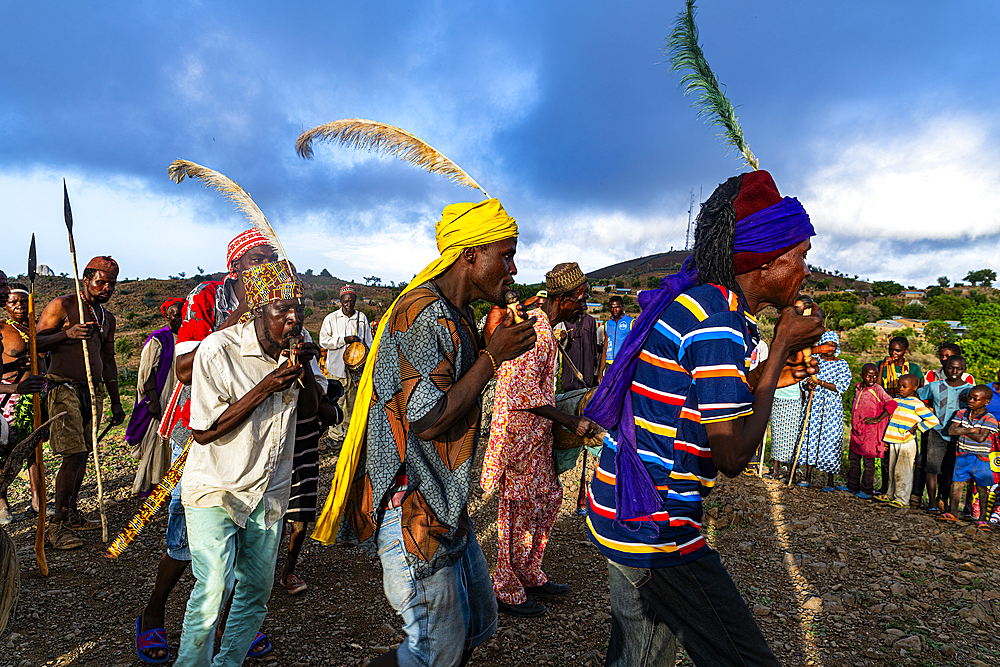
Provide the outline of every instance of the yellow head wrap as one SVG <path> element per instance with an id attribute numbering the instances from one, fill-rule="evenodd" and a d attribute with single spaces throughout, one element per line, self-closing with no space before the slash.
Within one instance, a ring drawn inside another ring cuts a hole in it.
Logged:
<path id="1" fill-rule="evenodd" d="M 445 273 L 459 257 L 463 249 L 517 237 L 518 230 L 515 220 L 507 214 L 497 199 L 489 199 L 479 203 L 458 203 L 447 206 L 440 221 L 436 224 L 436 241 L 440 256 L 423 269 L 403 290 L 392 306 L 405 294 L 433 278 Z M 345 501 L 356 471 L 360 454 L 366 437 L 369 408 L 373 391 L 372 378 L 379 345 L 384 330 L 390 319 L 391 307 L 378 325 L 372 346 L 374 353 L 368 355 L 360 382 L 348 432 L 338 462 L 332 486 L 312 537 L 325 544 L 334 544 L 340 526 Z"/>

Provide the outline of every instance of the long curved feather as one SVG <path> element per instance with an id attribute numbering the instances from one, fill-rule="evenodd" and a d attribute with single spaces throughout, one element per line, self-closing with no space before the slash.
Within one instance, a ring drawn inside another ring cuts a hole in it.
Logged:
<path id="1" fill-rule="evenodd" d="M 263 213 L 249 194 L 237 183 L 222 173 L 186 160 L 178 159 L 171 163 L 168 169 L 168 176 L 176 183 L 181 183 L 185 177 L 201 180 L 206 187 L 213 187 L 230 199 L 245 216 L 252 225 L 257 228 L 280 253 L 288 261 L 288 257 L 276 233 Z"/>
<path id="2" fill-rule="evenodd" d="M 696 91 L 699 96 L 694 106 L 700 106 L 699 118 L 710 117 L 709 124 L 722 127 L 726 143 L 740 151 L 749 166 L 756 170 L 759 163 L 746 142 L 733 105 L 711 69 L 698 42 L 698 30 L 695 20 L 695 0 L 686 0 L 686 9 L 678 15 L 675 26 L 668 39 L 667 53 L 670 58 L 671 70 L 676 72 L 688 70 L 681 79 L 686 95 Z"/>
<path id="3" fill-rule="evenodd" d="M 302 133 L 297 140 L 296 149 L 300 157 L 308 159 L 313 157 L 312 144 L 314 140 L 336 141 L 343 145 L 393 156 L 436 174 L 442 174 L 454 182 L 467 187 L 478 189 L 488 198 L 486 191 L 470 176 L 455 163 L 421 139 L 395 126 L 371 120 L 352 118 L 339 120 L 324 124 Z"/>

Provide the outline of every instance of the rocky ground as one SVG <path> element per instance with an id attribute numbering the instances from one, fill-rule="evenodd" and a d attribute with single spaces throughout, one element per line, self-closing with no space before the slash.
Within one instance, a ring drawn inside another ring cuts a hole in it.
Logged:
<path id="1" fill-rule="evenodd" d="M 787 665 L 995 665 L 1000 659 L 1000 644 L 996 640 L 1000 610 L 1000 533 L 981 533 L 969 524 L 945 525 L 918 511 L 888 509 L 843 493 L 784 487 L 775 481 L 743 476 L 721 481 L 707 503 L 706 535 L 722 557 L 780 660 Z M 86 547 L 73 552 L 48 551 L 50 575 L 41 579 L 32 554 L 33 525 L 23 521 L 6 527 L 18 546 L 22 576 L 19 607 L 6 637 L 0 638 L 0 667 L 95 665 L 118 667 L 141 664 L 134 654 L 134 621 L 151 590 L 157 562 L 164 548 L 164 514 L 118 560 L 105 559 L 99 531 L 85 534 Z M 251 662 L 266 667 L 293 665 L 362 665 L 401 640 L 400 623 L 383 598 L 379 565 L 351 546 L 325 547 L 309 539 L 301 557 L 299 572 L 311 585 L 307 593 L 292 597 L 276 584 L 264 628 L 274 642 L 274 652 Z M 574 590 L 562 601 L 551 603 L 548 617 L 524 620 L 501 616 L 497 633 L 473 659 L 473 665 L 602 665 L 610 629 L 606 564 L 586 537 L 583 519 L 574 515 L 580 467 L 563 475 L 567 495 L 545 557 L 546 570 L 554 581 L 570 583 Z M 114 536 L 140 505 L 129 493 L 134 468 L 119 428 L 112 432 L 102 453 L 108 519 Z M 496 498 L 479 493 L 472 501 L 473 517 L 488 560 L 496 561 Z M 184 604 L 194 579 L 188 573 L 173 595 L 165 626 L 172 651 L 177 651 Z M 92 472 L 85 483 L 83 505 L 96 517 L 96 491 Z M 26 484 L 18 480 L 11 493 L 14 510 L 25 510 Z M 326 455 L 321 466 L 326 490 L 335 465 L 335 455 Z M 54 470 L 49 461 L 49 489 Z"/>

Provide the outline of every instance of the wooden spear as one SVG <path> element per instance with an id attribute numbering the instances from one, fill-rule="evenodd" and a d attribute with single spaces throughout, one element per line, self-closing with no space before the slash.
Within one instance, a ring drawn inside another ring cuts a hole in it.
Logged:
<path id="1" fill-rule="evenodd" d="M 36 464 L 40 482 L 39 494 L 40 498 L 35 541 L 35 552 L 39 573 L 43 576 L 48 576 L 48 570 L 45 552 L 45 526 L 47 497 L 42 443 L 40 440 L 35 451 Z M 30 371 L 33 376 L 38 374 L 38 359 L 33 294 L 34 282 L 36 274 L 36 250 L 35 237 L 33 233 L 29 249 L 27 272 L 29 280 L 28 315 Z M 32 395 L 33 405 L 33 427 L 36 431 L 40 427 L 41 417 L 40 397 L 37 392 Z"/>
<path id="2" fill-rule="evenodd" d="M 85 368 L 91 400 L 91 406 L 92 418 L 91 423 L 94 461 L 98 492 L 98 500 L 102 526 L 102 542 L 107 543 L 109 538 L 107 522 L 104 505 L 102 480 L 97 443 L 98 439 L 97 401 L 95 388 L 96 383 L 92 373 L 89 355 L 89 337 L 82 340 Z M 68 232 L 70 249 L 72 260 L 78 305 L 80 324 L 86 325 L 82 292 L 80 286 L 78 267 L 73 234 L 73 222 L 71 208 L 66 183 L 64 178 L 64 217 Z"/>

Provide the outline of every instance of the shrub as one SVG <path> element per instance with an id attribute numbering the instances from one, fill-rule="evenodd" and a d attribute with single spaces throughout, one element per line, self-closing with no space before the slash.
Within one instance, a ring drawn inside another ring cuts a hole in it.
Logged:
<path id="1" fill-rule="evenodd" d="M 115 342 L 114 346 L 115 354 L 119 356 L 127 357 L 130 356 L 134 346 L 130 338 L 118 338 Z"/>
<path id="2" fill-rule="evenodd" d="M 322 289 L 318 289 L 313 294 L 313 300 L 319 302 L 325 302 L 329 299 L 329 295 L 327 291 Z"/>
<path id="3" fill-rule="evenodd" d="M 874 328 L 868 327 L 859 327 L 845 333 L 845 343 L 853 350 L 860 353 L 865 353 L 872 349 L 877 341 L 877 334 Z"/>

